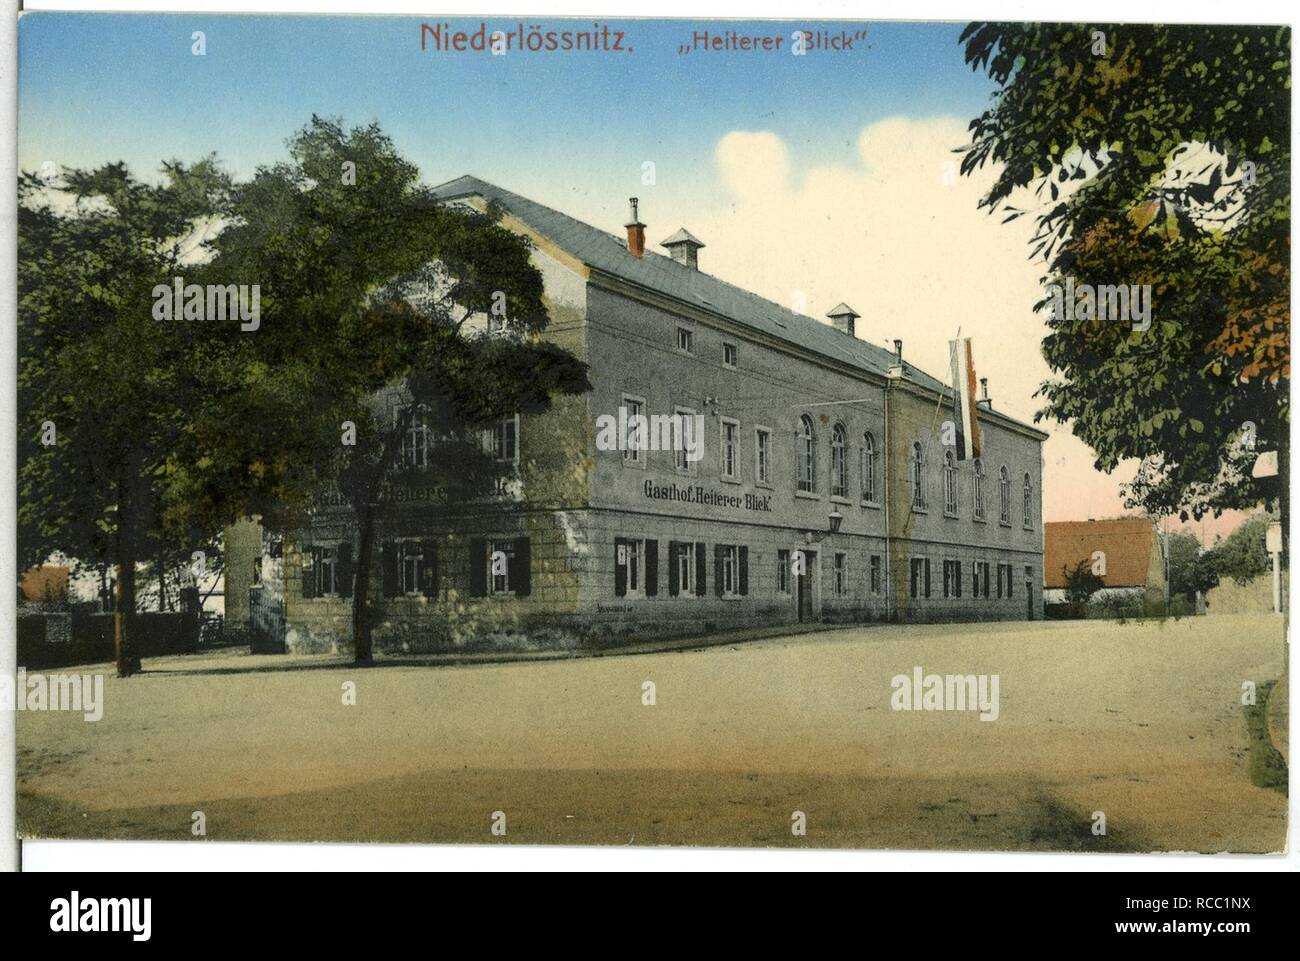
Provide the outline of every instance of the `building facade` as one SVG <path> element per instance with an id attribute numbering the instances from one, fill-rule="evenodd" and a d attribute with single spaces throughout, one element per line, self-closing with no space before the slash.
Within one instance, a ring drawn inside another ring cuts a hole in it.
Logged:
<path id="1" fill-rule="evenodd" d="M 857 338 L 855 311 L 841 303 L 824 324 L 716 279 L 699 269 L 701 242 L 683 229 L 664 241 L 668 256 L 645 250 L 645 228 L 634 212 L 622 239 L 472 177 L 438 188 L 445 202 L 504 208 L 506 225 L 531 240 L 551 320 L 545 336 L 590 364 L 591 393 L 559 399 L 547 414 L 511 418 L 487 432 L 485 441 L 515 477 L 494 497 L 450 506 L 420 475 L 435 451 L 416 428 L 384 500 L 371 588 L 382 614 L 374 629 L 377 647 L 433 650 L 493 634 L 595 638 L 607 642 L 805 621 L 951 621 L 1036 618 L 1042 615 L 1041 432 L 980 402 L 981 457 L 959 461 L 951 444 L 952 394 L 945 384 L 906 362 L 902 343 L 893 351 Z M 349 643 L 355 531 L 348 508 L 322 506 L 306 529 L 284 532 L 282 566 L 269 581 L 282 586 L 288 649 L 323 649 Z M 396 386 L 375 401 L 395 413 L 406 400 Z"/>

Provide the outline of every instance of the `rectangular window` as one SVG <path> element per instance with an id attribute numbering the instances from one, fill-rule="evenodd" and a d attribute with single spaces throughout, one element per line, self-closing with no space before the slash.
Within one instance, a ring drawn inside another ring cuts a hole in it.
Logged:
<path id="1" fill-rule="evenodd" d="M 735 596 L 738 592 L 738 583 L 739 585 L 737 547 L 733 545 L 724 545 L 722 549 L 722 556 L 721 579 L 723 596 Z"/>
<path id="2" fill-rule="evenodd" d="M 643 398 L 623 395 L 622 406 L 626 414 L 626 434 L 623 438 L 623 460 L 625 464 L 635 466 L 644 466 L 643 451 L 646 445 L 646 426 L 644 421 L 645 403 Z"/>
<path id="3" fill-rule="evenodd" d="M 943 589 L 945 598 L 951 597 L 958 598 L 962 597 L 962 581 L 961 562 L 957 560 L 944 560 L 944 568 Z"/>
<path id="4" fill-rule="evenodd" d="M 693 331 L 688 328 L 682 327 L 677 327 L 677 343 L 678 349 L 688 354 L 693 353 L 694 348 Z"/>
<path id="5" fill-rule="evenodd" d="M 429 443 L 429 429 L 427 423 L 427 412 L 421 405 L 411 413 L 409 423 L 402 437 L 401 461 L 404 467 L 428 467 Z M 404 408 L 395 408 L 394 413 L 395 425 L 411 409 L 411 405 Z"/>
<path id="6" fill-rule="evenodd" d="M 657 595 L 658 583 L 658 541 L 651 539 L 634 539 L 615 538 L 615 596 L 652 597 Z M 673 546 L 670 542 L 670 560 L 674 559 L 671 552 Z"/>
<path id="7" fill-rule="evenodd" d="M 771 432 L 765 428 L 758 428 L 755 433 L 756 445 L 756 483 L 768 486 L 771 482 Z"/>
<path id="8" fill-rule="evenodd" d="M 415 593 L 419 591 L 421 580 L 421 571 L 423 564 L 423 556 L 418 543 L 402 542 L 399 546 L 399 589 L 401 593 Z"/>
<path id="9" fill-rule="evenodd" d="M 733 480 L 737 479 L 739 422 L 729 419 L 722 419 L 721 424 L 721 475 L 724 479 Z"/>
<path id="10" fill-rule="evenodd" d="M 790 585 L 791 567 L 791 552 L 787 549 L 778 549 L 777 554 L 776 589 L 778 594 L 789 594 L 791 589 Z"/>
<path id="11" fill-rule="evenodd" d="M 517 415 L 503 419 L 492 427 L 492 451 L 494 459 L 499 463 L 518 464 L 518 419 Z"/>
<path id="12" fill-rule="evenodd" d="M 983 597 L 987 598 L 990 597 L 990 566 L 988 562 L 982 562 L 981 566 L 981 589 Z"/>
<path id="13" fill-rule="evenodd" d="M 843 552 L 836 552 L 834 556 L 834 577 L 835 595 L 842 596 L 847 593 L 847 555 Z"/>
<path id="14" fill-rule="evenodd" d="M 489 595 L 507 594 L 512 593 L 510 573 L 515 558 L 515 542 L 510 540 L 491 542 L 488 558 L 487 586 Z"/>
<path id="15" fill-rule="evenodd" d="M 738 366 L 738 350 L 737 345 L 728 343 L 723 343 L 723 365 L 734 368 Z"/>
<path id="16" fill-rule="evenodd" d="M 1004 595 L 1004 569 L 1005 565 L 998 563 L 997 568 L 997 597 L 1001 599 Z"/>
<path id="17" fill-rule="evenodd" d="M 697 453 L 702 453 L 703 438 L 696 436 L 695 410 L 679 407 L 674 410 L 675 421 L 673 434 L 674 452 L 674 466 L 679 473 L 694 474 L 696 461 L 691 460 L 689 448 L 694 447 Z"/>
<path id="18" fill-rule="evenodd" d="M 869 566 L 869 583 L 871 594 L 880 594 L 882 587 L 882 559 L 880 555 L 871 555 Z"/>
<path id="19" fill-rule="evenodd" d="M 931 594 L 931 574 L 929 558 L 912 558 L 911 563 L 910 593 L 913 598 L 922 597 L 929 598 Z"/>
<path id="20" fill-rule="evenodd" d="M 337 593 L 337 549 L 333 547 L 319 547 L 318 552 L 317 577 L 318 595 L 332 595 Z"/>
<path id="21" fill-rule="evenodd" d="M 673 543 L 673 556 L 674 572 L 673 587 L 677 595 L 691 596 L 696 592 L 696 551 L 694 543 Z"/>

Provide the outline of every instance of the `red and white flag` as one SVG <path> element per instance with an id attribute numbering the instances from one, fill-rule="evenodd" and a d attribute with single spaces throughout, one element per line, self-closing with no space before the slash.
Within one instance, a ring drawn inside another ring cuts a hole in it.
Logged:
<path id="1" fill-rule="evenodd" d="M 957 432 L 956 457 L 960 460 L 972 459 L 980 456 L 981 447 L 979 427 L 977 417 L 976 378 L 972 355 L 970 338 L 959 338 L 949 342 L 955 417 Z"/>

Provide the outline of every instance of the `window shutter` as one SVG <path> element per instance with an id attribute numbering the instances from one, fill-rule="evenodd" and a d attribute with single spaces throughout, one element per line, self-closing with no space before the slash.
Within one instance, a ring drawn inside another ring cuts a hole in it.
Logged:
<path id="1" fill-rule="evenodd" d="M 718 543 L 715 547 L 715 591 L 718 596 L 723 596 L 723 566 L 724 546 Z"/>
<path id="2" fill-rule="evenodd" d="M 615 567 L 615 596 L 620 597 L 625 596 L 627 591 L 627 568 L 625 562 L 620 562 L 620 548 L 625 554 L 627 547 L 627 542 L 622 538 L 615 538 L 615 553 L 614 557 Z"/>
<path id="3" fill-rule="evenodd" d="M 704 596 L 707 590 L 706 565 L 706 545 L 702 542 L 695 543 L 696 559 L 695 582 L 695 595 Z"/>
<path id="4" fill-rule="evenodd" d="M 482 538 L 474 538 L 470 540 L 469 563 L 469 575 L 470 595 L 474 597 L 484 597 L 487 593 L 487 541 Z"/>
<path id="5" fill-rule="evenodd" d="M 931 595 L 931 568 L 930 561 L 927 557 L 924 561 L 924 577 L 925 597 L 929 598 Z"/>
<path id="6" fill-rule="evenodd" d="M 680 559 L 679 554 L 680 542 L 670 540 L 668 549 L 669 569 L 669 596 L 674 597 L 679 595 L 680 577 Z"/>
<path id="7" fill-rule="evenodd" d="M 657 596 L 658 588 L 658 541 L 646 539 L 645 544 L 645 593 L 647 597 Z"/>
<path id="8" fill-rule="evenodd" d="M 430 540 L 422 542 L 421 547 L 422 557 L 420 592 L 427 598 L 436 598 L 438 591 L 437 545 L 435 541 Z"/>
<path id="9" fill-rule="evenodd" d="M 910 563 L 910 596 L 915 599 L 918 595 L 919 565 L 917 559 L 912 559 Z"/>
<path id="10" fill-rule="evenodd" d="M 1013 573 L 1014 567 L 1010 564 L 1006 564 L 1006 593 L 1008 598 L 1013 597 Z"/>
<path id="11" fill-rule="evenodd" d="M 316 572 L 318 568 L 316 562 L 316 548 L 310 545 L 304 545 L 301 552 L 302 570 L 302 598 L 313 598 L 317 596 L 316 585 Z"/>
<path id="12" fill-rule="evenodd" d="M 958 560 L 954 562 L 954 572 L 955 594 L 959 599 L 962 595 L 962 572 L 961 570 L 962 562 Z"/>
<path id="13" fill-rule="evenodd" d="M 337 558 L 336 582 L 337 591 L 340 597 L 352 597 L 353 591 L 352 545 L 349 540 L 339 544 Z"/>
<path id="14" fill-rule="evenodd" d="M 399 593 L 398 551 L 399 546 L 396 542 L 388 541 L 381 544 L 381 557 L 383 588 L 384 597 L 396 597 Z"/>
<path id="15" fill-rule="evenodd" d="M 743 545 L 738 547 L 738 585 L 740 595 L 745 596 L 748 594 L 748 547 Z"/>
<path id="16" fill-rule="evenodd" d="M 514 555 L 510 562 L 509 575 L 510 587 L 514 594 L 520 597 L 529 596 L 531 589 L 531 567 L 530 540 L 526 537 L 514 539 Z"/>

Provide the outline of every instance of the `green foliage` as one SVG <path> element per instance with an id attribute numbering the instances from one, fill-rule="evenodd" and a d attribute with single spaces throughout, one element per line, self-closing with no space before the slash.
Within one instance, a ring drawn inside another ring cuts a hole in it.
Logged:
<path id="1" fill-rule="evenodd" d="M 358 661 L 370 660 L 368 572 L 382 485 L 404 470 L 400 447 L 418 415 L 430 440 L 430 464 L 421 470 L 422 483 L 437 484 L 455 501 L 489 493 L 505 468 L 484 449 L 478 432 L 489 422 L 514 414 L 545 412 L 555 396 L 590 390 L 585 364 L 540 338 L 549 320 L 528 242 L 499 223 L 499 212 L 439 203 L 376 125 L 346 130 L 337 122 L 315 117 L 289 141 L 289 161 L 260 169 L 233 193 L 231 224 L 217 240 L 213 273 L 231 282 L 262 285 L 262 329 L 249 339 L 243 366 L 257 373 L 259 395 L 247 399 L 275 428 L 250 447 L 240 421 L 230 421 L 225 400 L 211 408 L 204 444 L 226 452 L 218 493 L 240 469 L 265 468 L 275 476 L 275 495 L 255 507 L 274 523 L 292 522 L 329 490 L 339 492 L 354 512 L 359 534 L 353 632 Z M 402 397 L 395 414 L 376 403 L 376 394 L 400 384 Z M 486 314 L 499 323 L 491 334 L 469 322 Z M 344 422 L 356 425 L 356 444 L 340 443 Z"/>
<path id="2" fill-rule="evenodd" d="M 1141 331 L 1121 322 L 1051 317 L 1043 350 L 1055 377 L 1041 387 L 1047 406 L 1038 414 L 1066 424 L 1095 451 L 1097 469 L 1111 472 L 1126 458 L 1141 462 L 1128 491 L 1129 503 L 1156 515 L 1195 516 L 1258 503 L 1268 491 L 1249 475 L 1256 451 L 1285 446 L 1289 416 L 1290 28 L 1239 27 L 975 23 L 963 32 L 967 62 L 1001 84 L 992 107 L 971 123 L 972 142 L 962 161 L 963 173 L 993 162 L 999 173 L 982 205 L 1013 218 L 1032 212 L 1037 224 L 1031 256 L 1045 258 L 1047 284 L 1151 284 L 1154 303 L 1150 330 Z M 1033 210 L 1009 205 L 1027 192 Z M 1105 34 L 1105 52 L 1099 54 L 1095 32 Z"/>
<path id="3" fill-rule="evenodd" d="M 1218 579 L 1211 552 L 1201 552 L 1200 542 L 1194 535 L 1184 532 L 1175 532 L 1168 537 L 1170 596 L 1182 597 L 1194 602 L 1197 594 L 1207 591 L 1218 583 Z"/>
<path id="4" fill-rule="evenodd" d="M 1266 532 L 1273 519 L 1266 515 L 1257 515 L 1249 518 L 1238 528 L 1216 545 L 1209 553 L 1211 566 L 1219 579 L 1230 578 L 1238 584 L 1246 584 L 1255 578 L 1271 571 L 1271 559 L 1266 548 Z"/>
<path id="5" fill-rule="evenodd" d="M 68 170 L 59 183 L 48 184 L 27 173 L 19 180 L 18 309 L 19 398 L 18 540 L 20 563 L 26 567 L 60 550 L 85 563 L 102 564 L 157 554 L 159 544 L 185 553 L 183 532 L 165 528 L 166 478 L 190 425 L 190 412 L 199 381 L 196 359 L 213 352 L 205 345 L 220 333 L 208 327 L 154 319 L 152 289 L 187 271 L 187 260 L 203 247 L 205 231 L 223 210 L 229 183 L 211 158 L 194 165 L 165 164 L 161 184 L 142 184 L 117 163 L 92 170 Z M 46 422 L 53 424 L 58 442 L 51 447 L 42 442 Z"/>
<path id="6" fill-rule="evenodd" d="M 1065 590 L 1067 601 L 1073 606 L 1081 606 L 1086 604 L 1093 594 L 1102 589 L 1105 585 L 1103 579 L 1092 571 L 1090 562 L 1085 559 L 1078 562 L 1073 569 L 1063 566 L 1062 570 L 1066 585 Z"/>

